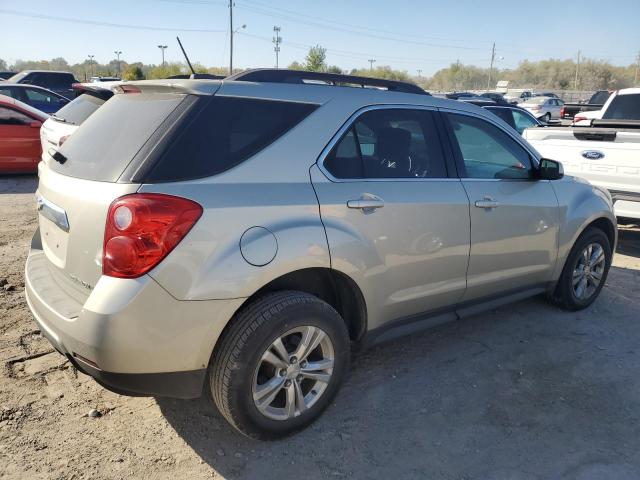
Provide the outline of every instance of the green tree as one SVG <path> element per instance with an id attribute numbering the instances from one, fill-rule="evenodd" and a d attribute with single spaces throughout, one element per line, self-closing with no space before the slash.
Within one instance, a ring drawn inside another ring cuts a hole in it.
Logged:
<path id="1" fill-rule="evenodd" d="M 326 49 L 318 45 L 314 46 L 316 47 L 311 47 L 305 59 L 304 69 L 309 71 L 320 72 L 326 71 L 327 67 L 326 62 Z"/>
<path id="2" fill-rule="evenodd" d="M 145 78 L 145 76 L 140 65 L 133 64 L 128 66 L 124 71 L 122 76 L 123 80 L 141 80 Z"/>
<path id="3" fill-rule="evenodd" d="M 6 71 L 7 69 L 8 71 L 8 66 L 6 61 L 2 59 L 0 59 L 0 70 Z"/>

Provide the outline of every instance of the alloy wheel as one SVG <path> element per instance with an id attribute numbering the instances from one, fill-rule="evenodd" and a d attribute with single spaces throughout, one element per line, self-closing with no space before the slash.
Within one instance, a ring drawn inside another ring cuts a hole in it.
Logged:
<path id="1" fill-rule="evenodd" d="M 274 340 L 262 355 L 256 369 L 253 381 L 252 393 L 255 406 L 262 415 L 274 420 L 286 420 L 299 416 L 315 405 L 327 388 L 332 377 L 335 355 L 333 345 L 330 338 L 322 329 L 312 326 L 300 326 L 288 331 Z"/>
<path id="2" fill-rule="evenodd" d="M 589 299 L 596 291 L 601 281 L 605 271 L 606 261 L 604 250 L 602 246 L 598 243 L 589 243 L 582 251 L 578 258 L 572 277 L 572 286 L 573 292 L 578 299 L 583 300 Z"/>

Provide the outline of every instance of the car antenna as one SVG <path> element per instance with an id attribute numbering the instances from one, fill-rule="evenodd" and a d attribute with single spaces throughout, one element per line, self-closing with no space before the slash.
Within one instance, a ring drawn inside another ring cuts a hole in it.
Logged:
<path id="1" fill-rule="evenodd" d="M 192 74 L 196 74 L 196 73 L 186 53 L 180 40 L 178 36 L 176 38 L 184 56 L 189 67 L 192 72 Z"/>

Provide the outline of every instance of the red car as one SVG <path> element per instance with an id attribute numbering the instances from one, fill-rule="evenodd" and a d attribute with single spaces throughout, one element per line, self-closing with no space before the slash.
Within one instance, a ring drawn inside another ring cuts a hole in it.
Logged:
<path id="1" fill-rule="evenodd" d="M 24 103 L 4 95 L 0 95 L 0 173 L 33 173 L 37 171 L 37 166 L 42 154 L 40 138 L 40 128 L 43 122 L 47 119 L 48 115 Z"/>

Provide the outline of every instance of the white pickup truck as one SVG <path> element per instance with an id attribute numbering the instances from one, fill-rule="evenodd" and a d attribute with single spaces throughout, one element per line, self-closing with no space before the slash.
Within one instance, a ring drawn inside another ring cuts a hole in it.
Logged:
<path id="1" fill-rule="evenodd" d="M 608 189 L 614 202 L 616 216 L 640 220 L 640 120 L 594 120 L 591 127 L 563 127 L 527 128 L 522 135 L 543 157 L 561 161 L 566 174 L 584 178 L 594 185 Z"/>

